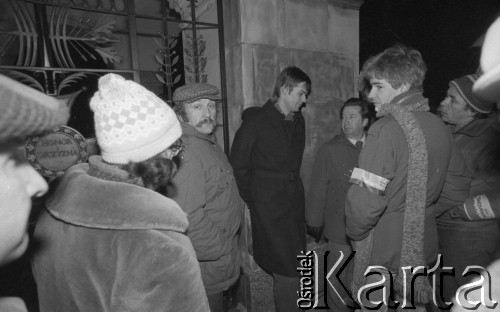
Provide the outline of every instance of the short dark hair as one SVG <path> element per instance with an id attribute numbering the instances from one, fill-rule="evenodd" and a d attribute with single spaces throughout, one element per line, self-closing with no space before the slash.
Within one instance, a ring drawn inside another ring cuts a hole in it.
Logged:
<path id="1" fill-rule="evenodd" d="M 405 84 L 409 86 L 409 90 L 416 90 L 423 91 L 423 83 L 427 68 L 419 51 L 401 44 L 397 44 L 392 46 L 375 56 L 370 57 L 363 65 L 359 78 L 358 88 L 362 91 L 368 81 L 374 78 L 387 80 L 394 89 L 398 88 Z"/>
<path id="2" fill-rule="evenodd" d="M 295 66 L 288 66 L 282 70 L 278 77 L 277 77 L 273 95 L 274 98 L 280 98 L 280 90 L 283 86 L 289 91 L 290 91 L 299 84 L 303 82 L 305 83 L 305 87 L 307 92 L 306 97 L 311 93 L 311 81 L 308 75 L 299 68 Z"/>
<path id="3" fill-rule="evenodd" d="M 144 186 L 163 195 L 167 195 L 167 184 L 177 171 L 178 163 L 176 158 L 173 159 L 169 159 L 164 156 L 163 152 L 146 160 L 139 162 L 132 162 L 120 166 L 122 169 L 128 172 L 130 178 L 136 178 L 142 180 Z"/>
<path id="4" fill-rule="evenodd" d="M 362 99 L 352 97 L 354 98 L 350 98 L 346 101 L 344 103 L 340 110 L 340 118 L 342 118 L 342 115 L 345 107 L 359 107 L 360 109 L 360 113 L 362 117 L 362 119 L 367 119 L 368 121 L 367 125 L 365 126 L 365 130 L 368 129 L 372 121 L 374 114 L 373 107 L 366 101 Z"/>

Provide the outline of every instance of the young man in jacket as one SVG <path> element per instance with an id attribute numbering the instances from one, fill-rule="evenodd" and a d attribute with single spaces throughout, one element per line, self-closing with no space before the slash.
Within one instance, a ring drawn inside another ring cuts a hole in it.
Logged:
<path id="1" fill-rule="evenodd" d="M 200 268 L 190 241 L 185 234 L 188 224 L 187 218 L 177 203 L 165 196 L 166 184 L 176 170 L 174 158 L 180 151 L 181 128 L 174 111 L 154 94 L 140 85 L 115 74 L 107 74 L 99 79 L 98 90 L 91 99 L 90 106 L 94 114 L 97 141 L 101 150 L 101 156 L 91 156 L 88 163 L 73 166 L 51 184 L 53 190 L 46 202 L 46 210 L 40 216 L 35 231 L 35 236 L 41 247 L 34 257 L 33 270 L 38 289 L 40 312 L 87 311 L 186 311 L 209 311 L 208 303 L 201 279 Z"/>
<path id="2" fill-rule="evenodd" d="M 358 166 L 358 158 L 366 138 L 365 132 L 368 128 L 371 118 L 371 111 L 364 99 L 352 98 L 345 102 L 340 111 L 341 119 L 341 133 L 321 146 L 316 157 L 311 176 L 310 189 L 307 199 L 306 208 L 307 233 L 319 241 L 323 233 L 328 245 L 327 250 L 330 251 L 328 269 L 333 267 L 342 251 L 346 258 L 352 251 L 349 240 L 345 232 L 345 198 L 350 185 L 349 180 L 353 169 Z M 345 298 L 339 299 L 344 294 L 337 294 L 328 286 L 328 293 L 327 302 L 332 311 L 352 311 L 345 303 L 349 300 Z M 352 263 L 342 273 L 341 278 L 344 285 L 350 285 L 352 278 Z M 335 284 L 336 289 L 341 289 L 341 285 Z"/>
<path id="3" fill-rule="evenodd" d="M 443 256 L 445 266 L 453 267 L 457 273 L 452 277 L 445 278 L 442 284 L 444 290 L 445 300 L 450 301 L 455 295 L 458 287 L 471 280 L 472 276 L 464 277 L 462 273 L 467 266 L 474 265 L 485 267 L 495 260 L 497 250 L 500 240 L 500 230 L 493 209 L 500 209 L 494 206 L 497 195 L 500 190 L 500 167 L 498 160 L 500 153 L 500 124 L 496 115 L 492 113 L 494 109 L 494 103 L 480 98 L 473 93 L 472 88 L 478 77 L 476 74 L 462 76 L 451 81 L 445 98 L 440 105 L 441 118 L 451 127 L 454 141 L 464 157 L 467 167 L 472 174 L 472 181 L 470 189 L 464 192 L 470 196 L 456 208 L 463 212 L 476 222 L 470 222 L 456 217 L 455 209 L 442 214 L 437 220 L 440 250 Z"/>
<path id="4" fill-rule="evenodd" d="M 1 99 L 0 130 L 0 267 L 24 254 L 28 245 L 28 221 L 31 210 L 31 198 L 44 196 L 48 189 L 48 185 L 44 179 L 29 163 L 25 158 L 23 146 L 28 136 L 42 134 L 57 126 L 66 124 L 68 113 L 68 109 L 59 104 L 57 100 L 23 84 L 0 74 L 0 95 Z M 0 298 L 0 311 L 27 311 L 24 302 L 18 298 Z"/>
<path id="5" fill-rule="evenodd" d="M 202 277 L 212 312 L 224 311 L 223 292 L 235 283 L 240 274 L 240 261 L 238 243 L 239 231 L 242 220 L 244 205 L 243 201 L 239 195 L 232 169 L 226 156 L 217 142 L 214 131 L 216 127 L 216 102 L 220 100 L 219 90 L 214 86 L 204 83 L 196 83 L 182 86 L 175 90 L 173 97 L 177 114 L 181 121 L 182 137 L 184 148 L 178 172 L 171 182 L 168 195 L 178 202 L 187 215 L 189 222 L 189 227 L 187 233 L 193 244 L 201 269 Z"/>
<path id="6" fill-rule="evenodd" d="M 305 122 L 300 110 L 311 91 L 311 79 L 299 68 L 291 66 L 283 69 L 277 79 L 273 96 L 262 108 L 253 107 L 244 111 L 242 116 L 243 122 L 236 134 L 233 143 L 230 158 L 241 195 L 249 206 L 252 226 L 253 255 L 257 264 L 273 276 L 275 305 L 278 312 L 297 310 L 297 292 L 299 288 L 299 282 L 297 254 L 305 250 L 305 204 L 303 184 L 300 175 L 300 170 L 305 143 Z"/>
<path id="7" fill-rule="evenodd" d="M 418 311 L 425 311 L 425 305 L 432 300 L 432 289 L 426 277 L 419 275 L 412 284 L 414 275 L 403 271 L 404 267 L 428 266 L 436 261 L 438 252 L 435 218 L 436 209 L 433 204 L 440 199 L 450 207 L 464 201 L 469 181 L 464 163 L 448 130 L 442 121 L 430 112 L 427 100 L 422 96 L 422 88 L 426 67 L 420 53 L 416 50 L 400 45 L 396 45 L 369 59 L 364 63 L 360 76 L 361 81 L 367 82 L 372 86 L 367 99 L 374 104 L 379 120 L 371 126 L 359 160 L 359 167 L 354 170 L 350 180 L 353 184 L 347 193 L 346 210 L 346 232 L 353 242 L 353 248 L 356 252 L 354 264 L 353 283 L 354 296 L 361 295 L 361 310 L 367 310 L 375 305 L 373 301 L 384 300 L 379 311 L 387 311 L 389 304 L 388 297 L 393 285 L 395 298 L 406 307 L 415 306 Z M 385 277 L 386 287 L 368 294 L 366 286 Z M 368 266 L 379 266 L 378 274 L 364 275 Z"/>

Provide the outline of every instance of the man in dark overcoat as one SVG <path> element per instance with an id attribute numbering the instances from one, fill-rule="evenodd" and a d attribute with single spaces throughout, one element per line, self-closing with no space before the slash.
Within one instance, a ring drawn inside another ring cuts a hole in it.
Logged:
<path id="1" fill-rule="evenodd" d="M 234 139 L 231 152 L 230 160 L 241 196 L 249 206 L 251 219 L 254 258 L 258 265 L 273 276 L 273 284 L 274 298 L 277 311 L 297 311 L 297 293 L 299 285 L 298 265 L 297 256 L 301 251 L 305 251 L 305 207 L 304 190 L 300 174 L 300 170 L 305 143 L 305 121 L 300 111 L 311 91 L 311 80 L 300 68 L 291 66 L 284 68 L 277 79 L 273 97 L 262 107 L 252 107 L 243 112 L 243 122 Z"/>

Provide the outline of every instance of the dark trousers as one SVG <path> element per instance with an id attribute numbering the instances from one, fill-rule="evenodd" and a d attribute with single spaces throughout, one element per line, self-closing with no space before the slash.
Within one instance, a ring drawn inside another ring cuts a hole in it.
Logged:
<path id="1" fill-rule="evenodd" d="M 223 298 L 223 292 L 207 295 L 211 312 L 225 312 Z"/>
<path id="2" fill-rule="evenodd" d="M 277 274 L 273 273 L 273 289 L 276 312 L 285 312 L 302 311 L 298 308 L 297 303 L 298 296 L 297 291 L 299 290 L 300 278 L 298 277 L 290 277 Z"/>

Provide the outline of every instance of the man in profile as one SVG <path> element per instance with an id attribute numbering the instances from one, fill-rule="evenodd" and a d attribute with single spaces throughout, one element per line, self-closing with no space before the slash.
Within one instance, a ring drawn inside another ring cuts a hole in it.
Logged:
<path id="1" fill-rule="evenodd" d="M 432 299 L 432 288 L 425 277 L 419 276 L 413 282 L 413 275 L 402 271 L 404 267 L 427 267 L 436 261 L 438 253 L 437 234 L 435 219 L 437 212 L 434 204 L 439 200 L 450 208 L 464 201 L 470 180 L 462 157 L 444 123 L 429 111 L 428 101 L 422 94 L 426 66 L 419 51 L 400 45 L 395 45 L 364 62 L 359 81 L 368 81 L 371 86 L 367 99 L 374 104 L 379 120 L 370 127 L 365 144 L 359 158 L 359 167 L 354 170 L 350 180 L 353 184 L 347 193 L 346 208 L 346 232 L 353 242 L 353 248 L 356 252 L 354 264 L 353 281 L 355 296 L 364 285 L 380 281 L 382 276 L 388 281 L 394 276 L 393 283 L 396 299 L 410 298 L 410 292 L 414 294 L 415 301 L 407 304 L 416 307 L 416 311 L 425 311 L 425 304 Z M 378 310 L 387 312 L 389 291 L 385 287 L 368 294 L 369 300 L 362 294 L 361 310 L 369 311 L 375 301 L 385 300 Z M 365 271 L 370 266 L 384 267 L 378 273 L 366 276 Z M 384 288 L 386 297 L 382 297 Z"/>
<path id="2" fill-rule="evenodd" d="M 40 197 L 46 193 L 48 189 L 47 181 L 28 163 L 23 154 L 23 146 L 28 136 L 41 134 L 57 126 L 66 124 L 69 112 L 66 107 L 59 104 L 57 100 L 36 90 L 0 74 L 0 95 L 1 99 L 0 130 L 0 266 L 18 258 L 26 251 L 28 244 L 28 221 L 31 209 L 31 200 L 36 197 Z M 0 298 L 0 311 L 27 311 L 24 303 L 18 298 Z"/>
<path id="3" fill-rule="evenodd" d="M 475 96 L 472 91 L 473 84 L 479 77 L 475 74 L 458 77 L 451 81 L 445 98 L 440 105 L 441 117 L 450 127 L 454 141 L 464 158 L 466 165 L 472 176 L 471 188 L 464 191 L 470 196 L 456 207 L 460 210 L 467 209 L 467 215 L 474 219 L 474 223 L 455 216 L 456 209 L 450 210 L 440 215 L 437 220 L 440 252 L 443 256 L 443 262 L 445 266 L 454 268 L 457 273 L 454 277 L 447 277 L 443 281 L 444 298 L 448 301 L 455 297 L 458 288 L 471 280 L 472 276 L 462 276 L 461 272 L 471 265 L 486 267 L 495 259 L 497 250 L 500 240 L 500 229 L 497 221 L 490 217 L 495 214 L 491 209 L 495 207 L 495 196 L 500 190 L 500 165 L 498 161 L 500 154 L 500 124 L 494 110 L 494 103 Z"/>

